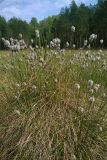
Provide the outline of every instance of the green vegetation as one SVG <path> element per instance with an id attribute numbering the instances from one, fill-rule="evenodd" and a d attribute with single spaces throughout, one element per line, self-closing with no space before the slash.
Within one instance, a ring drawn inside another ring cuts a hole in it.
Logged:
<path id="1" fill-rule="evenodd" d="M 98 0 L 98 4 L 94 6 L 90 5 L 91 6 L 85 6 L 85 4 L 82 4 L 79 6 L 76 5 L 75 1 L 72 1 L 69 7 L 62 8 L 60 14 L 56 16 L 49 17 L 39 22 L 38 22 L 36 18 L 33 17 L 30 23 L 14 17 L 12 18 L 7 22 L 6 21 L 3 17 L 0 17 L 0 40 L 2 36 L 9 39 L 10 37 L 17 38 L 18 38 L 19 33 L 22 33 L 23 37 L 26 41 L 27 45 L 28 44 L 31 38 L 35 38 L 34 32 L 36 28 L 40 30 L 41 41 L 41 44 L 44 45 L 44 41 L 47 40 L 48 44 L 53 38 L 57 37 L 61 39 L 61 46 L 64 48 L 67 40 L 70 44 L 71 36 L 71 26 L 75 26 L 76 28 L 76 33 L 74 37 L 74 44 L 75 42 L 77 48 L 83 47 L 83 43 L 85 39 L 89 38 L 90 34 L 94 33 L 98 35 L 98 38 L 95 45 L 98 49 L 99 45 L 99 40 L 103 39 L 104 41 L 104 47 L 107 48 L 107 43 L 106 45 L 107 39 L 107 0 Z M 0 49 L 3 49 L 4 47 L 2 42 L 0 42 Z"/>
<path id="2" fill-rule="evenodd" d="M 0 52 L 0 160 L 107 160 L 107 50 L 103 50 L 107 47 L 107 0 L 99 0 L 97 5 L 93 6 L 86 6 L 82 3 L 79 7 L 73 0 L 70 5 L 71 6 L 61 9 L 60 15 L 49 17 L 39 22 L 33 17 L 30 23 L 14 17 L 7 21 L 2 17 L 0 17 L 0 49 L 2 49 Z M 8 51 L 3 49 L 9 49 Z"/>
<path id="3" fill-rule="evenodd" d="M 107 51 L 96 51 L 92 50 L 86 51 L 81 50 L 77 51 L 73 50 L 62 51 L 48 50 L 46 51 L 37 49 L 35 53 L 29 53 L 29 50 L 20 52 L 14 55 L 10 52 L 1 52 L 0 55 L 0 113 L 1 120 L 0 125 L 0 159 L 3 160 L 66 160 L 107 160 L 107 73 Z"/>

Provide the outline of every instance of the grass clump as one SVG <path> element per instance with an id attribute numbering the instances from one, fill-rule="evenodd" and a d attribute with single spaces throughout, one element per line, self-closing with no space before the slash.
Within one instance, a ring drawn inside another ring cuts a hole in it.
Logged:
<path id="1" fill-rule="evenodd" d="M 98 51 L 94 52 L 86 51 L 65 51 L 60 53 L 55 51 L 47 51 L 46 53 L 42 49 L 37 55 L 32 58 L 32 54 L 27 51 L 19 53 L 16 55 L 12 56 L 8 53 L 1 54 L 0 63 L 1 76 L 0 95 L 1 100 L 0 115 L 1 119 L 0 136 L 1 137 L 0 144 L 0 159 L 5 160 L 30 160 L 82 160 L 106 160 L 107 156 L 107 94 L 105 68 L 105 60 L 107 62 L 106 51 L 104 51 L 103 55 Z"/>

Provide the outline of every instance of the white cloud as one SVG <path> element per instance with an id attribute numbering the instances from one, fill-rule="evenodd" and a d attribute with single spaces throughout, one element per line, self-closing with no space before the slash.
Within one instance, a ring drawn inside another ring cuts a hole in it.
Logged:
<path id="1" fill-rule="evenodd" d="M 71 0 L 10 0 L 12 1 L 8 0 L 0 0 L 0 14 L 8 19 L 14 16 L 18 17 L 19 18 L 25 19 L 29 21 L 31 18 L 32 17 L 37 17 L 39 20 L 44 18 L 50 15 L 53 15 L 59 13 L 61 8 L 65 6 L 70 4 L 71 2 Z M 81 2 L 88 3 L 94 0 L 89 1 L 87 0 L 77 0 L 75 1 L 79 4 Z"/>

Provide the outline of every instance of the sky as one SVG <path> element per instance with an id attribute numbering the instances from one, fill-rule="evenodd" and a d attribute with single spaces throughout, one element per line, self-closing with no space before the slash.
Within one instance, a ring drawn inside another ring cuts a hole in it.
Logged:
<path id="1" fill-rule="evenodd" d="M 5 17 L 7 20 L 14 16 L 18 18 L 20 18 L 29 22 L 30 21 L 32 17 L 36 17 L 39 20 L 41 20 L 49 16 L 58 14 L 59 13 L 61 8 L 69 5 L 71 1 L 72 0 L 0 0 L 0 15 Z M 94 4 L 98 1 L 96 0 L 75 0 L 75 1 L 78 5 L 82 2 L 86 4 L 86 5 L 93 4 Z"/>

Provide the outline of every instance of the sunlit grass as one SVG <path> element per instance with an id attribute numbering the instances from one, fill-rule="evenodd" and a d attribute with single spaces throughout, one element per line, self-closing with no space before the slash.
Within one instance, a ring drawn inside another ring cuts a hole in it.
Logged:
<path id="1" fill-rule="evenodd" d="M 86 51 L 82 50 L 78 51 L 74 50 L 63 51 L 59 53 L 55 51 L 48 50 L 46 54 L 43 49 L 42 51 L 36 51 L 35 56 L 27 50 L 14 55 L 9 52 L 4 52 L 0 53 L 0 95 L 1 103 L 0 112 L 1 120 L 0 135 L 1 139 L 0 150 L 0 159 L 5 160 L 20 160 L 18 159 L 25 160 L 25 159 L 38 160 L 78 160 L 106 160 L 107 156 L 107 84 L 107 72 L 106 68 L 107 58 L 107 51 Z M 93 80 L 94 83 L 91 87 L 87 85 L 89 80 Z M 96 84 L 100 85 L 97 91 Z"/>

